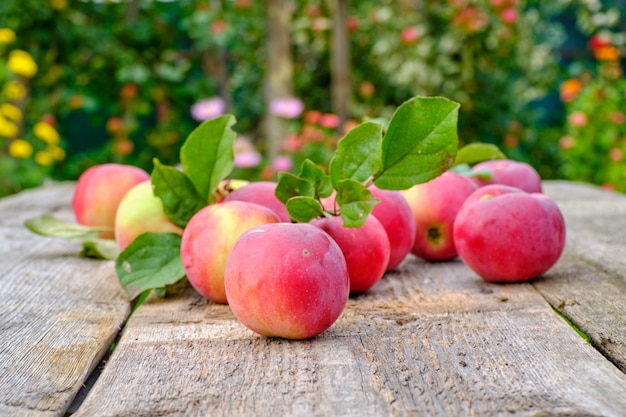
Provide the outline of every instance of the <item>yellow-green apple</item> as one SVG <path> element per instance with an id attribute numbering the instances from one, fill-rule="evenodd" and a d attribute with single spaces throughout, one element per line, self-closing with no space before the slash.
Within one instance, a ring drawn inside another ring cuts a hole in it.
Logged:
<path id="1" fill-rule="evenodd" d="M 375 206 L 371 214 L 377 218 L 387 233 L 390 244 L 390 258 L 386 270 L 392 270 L 397 268 L 410 252 L 414 244 L 416 233 L 416 226 L 410 206 L 404 197 L 399 191 L 385 190 L 380 189 L 373 185 L 368 188 L 379 201 Z"/>
<path id="2" fill-rule="evenodd" d="M 440 261 L 454 259 L 457 255 L 454 242 L 453 231 L 453 225 L 458 212 L 467 197 L 476 190 L 476 185 L 466 177 L 451 171 L 447 171 L 434 179 L 425 183 L 417 184 L 406 190 L 401 191 L 410 206 L 416 225 L 416 233 L 415 240 L 411 253 L 421 258 L 434 261 Z"/>
<path id="3" fill-rule="evenodd" d="M 207 206 L 200 210 L 189 220 L 182 235 L 181 248 L 181 259 L 188 279 L 192 286 L 203 296 L 217 303 L 227 303 L 227 299 L 224 284 L 224 272 L 229 255 L 237 239 L 246 231 L 255 226 L 271 223 L 276 223 L 280 221 L 277 215 L 271 210 L 266 207 L 256 204 L 242 201 L 224 201 L 224 202 Z"/>
<path id="4" fill-rule="evenodd" d="M 221 181 L 218 185 L 216 192 L 216 202 L 222 202 L 229 194 L 235 190 L 244 186 L 245 185 L 249 184 L 249 181 L 241 179 L 226 179 Z"/>
<path id="5" fill-rule="evenodd" d="M 376 217 L 370 215 L 361 227 L 345 227 L 340 216 L 325 217 L 312 220 L 311 223 L 328 233 L 338 244 L 345 257 L 350 281 L 350 293 L 358 293 L 366 291 L 372 287 L 381 279 L 385 272 L 390 259 L 390 244 L 386 231 Z"/>
<path id="6" fill-rule="evenodd" d="M 523 281 L 543 274 L 557 262 L 564 248 L 566 237 L 566 226 L 558 205 L 543 193 L 529 193 L 517 188 L 499 184 L 495 184 L 481 187 L 468 198 L 459 212 L 454 227 L 454 236 L 460 259 L 486 281 Z"/>
<path id="7" fill-rule="evenodd" d="M 74 192 L 72 202 L 73 213 L 78 224 L 93 227 L 101 227 L 111 229 L 100 234 L 102 238 L 113 238 L 116 214 L 119 204 L 126 193 L 137 184 L 150 179 L 150 175 L 142 169 L 134 166 L 112 163 L 107 163 L 91 167 L 84 171 L 78 178 Z"/>
<path id="8" fill-rule="evenodd" d="M 473 177 L 478 186 L 484 186 L 490 184 L 501 184 L 519 188 L 529 193 L 538 192 L 542 192 L 542 181 L 538 172 L 530 165 L 524 162 L 507 159 L 501 160 L 491 160 L 481 162 L 472 167 L 473 172 L 487 171 L 491 173 L 491 180 Z"/>
<path id="9" fill-rule="evenodd" d="M 170 232 L 181 235 L 183 230 L 172 222 L 164 213 L 162 200 L 154 195 L 151 181 L 149 180 L 136 185 L 127 192 L 120 203 L 116 214 L 115 225 L 115 239 L 120 251 L 122 251 L 137 237 L 145 232 L 162 233 Z"/>
<path id="10" fill-rule="evenodd" d="M 349 280 L 345 258 L 337 243 L 324 231 L 308 223 L 276 223 L 251 228 L 238 239 L 231 252 L 225 270 L 224 283 L 230 308 L 236 317 L 249 329 L 264 336 L 294 339 L 306 339 L 318 335 L 327 329 L 339 318 L 345 307 L 349 296 Z"/>
<path id="11" fill-rule="evenodd" d="M 268 181 L 254 181 L 236 189 L 229 193 L 224 199 L 224 201 L 245 201 L 262 205 L 274 211 L 279 217 L 282 222 L 291 222 L 291 219 L 284 204 L 276 197 L 275 192 L 277 184 L 276 182 Z"/>

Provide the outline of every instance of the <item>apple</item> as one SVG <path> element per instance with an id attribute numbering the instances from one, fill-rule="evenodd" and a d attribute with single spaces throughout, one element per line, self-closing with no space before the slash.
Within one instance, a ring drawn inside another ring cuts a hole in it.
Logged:
<path id="1" fill-rule="evenodd" d="M 183 230 L 172 222 L 164 213 L 161 199 L 154 195 L 151 181 L 147 180 L 136 185 L 127 192 L 121 201 L 116 213 L 115 224 L 115 240 L 120 251 L 122 251 L 137 237 L 142 234 L 147 232 L 160 233 L 165 233 L 169 232 L 181 235 Z"/>
<path id="2" fill-rule="evenodd" d="M 408 189 L 401 192 L 410 206 L 416 225 L 416 234 L 414 244 L 411 253 L 426 260 L 439 261 L 454 259 L 457 255 L 453 234 L 453 227 L 456 216 L 466 198 L 476 190 L 476 185 L 468 178 L 451 171 L 448 171 L 428 182 L 415 185 Z"/>
<path id="3" fill-rule="evenodd" d="M 276 197 L 275 192 L 277 184 L 276 182 L 268 181 L 254 181 L 236 189 L 229 193 L 224 199 L 224 201 L 245 201 L 262 205 L 274 211 L 278 216 L 282 222 L 291 222 L 291 219 L 284 204 Z"/>
<path id="4" fill-rule="evenodd" d="M 543 274 L 557 262 L 564 248 L 566 237 L 566 226 L 558 205 L 543 193 L 529 193 L 517 188 L 499 184 L 494 184 L 481 187 L 468 198 L 459 212 L 454 227 L 454 237 L 459 255 L 463 262 L 486 281 L 523 281 Z"/>
<path id="5" fill-rule="evenodd" d="M 107 228 L 111 231 L 102 231 L 100 237 L 105 238 L 113 238 L 116 214 L 119 204 L 126 193 L 137 184 L 149 180 L 151 176 L 142 169 L 134 166 L 112 163 L 107 163 L 90 167 L 81 174 L 77 181 L 72 200 L 73 213 L 78 224 L 86 226 Z"/>
<path id="6" fill-rule="evenodd" d="M 244 186 L 245 185 L 249 184 L 249 181 L 241 179 L 226 179 L 221 181 L 218 185 L 216 192 L 216 202 L 222 202 L 229 194 L 235 190 Z"/>
<path id="7" fill-rule="evenodd" d="M 349 296 L 349 277 L 345 258 L 337 243 L 324 231 L 308 223 L 274 223 L 251 228 L 240 236 L 232 249 L 225 268 L 224 283 L 229 304 L 234 315 L 249 329 L 263 336 L 293 339 L 308 339 L 325 331 L 339 318 L 345 307 Z"/>
<path id="8" fill-rule="evenodd" d="M 272 210 L 257 204 L 241 201 L 225 201 L 221 203 L 207 206 L 197 212 L 189 221 L 182 235 L 181 248 L 181 258 L 185 272 L 190 283 L 201 295 L 217 303 L 227 303 L 227 299 L 224 284 L 224 272 L 229 255 L 237 239 L 246 231 L 252 227 L 269 223 L 276 223 L 280 221 L 278 217 Z"/>
<path id="9" fill-rule="evenodd" d="M 390 258 L 386 269 L 389 271 L 397 268 L 410 252 L 414 245 L 416 234 L 416 224 L 410 206 L 400 191 L 384 190 L 380 189 L 373 185 L 368 188 L 372 193 L 380 202 L 375 205 L 371 214 L 377 218 L 386 231 L 390 245 Z"/>
<path id="10" fill-rule="evenodd" d="M 384 228 L 376 217 L 369 215 L 362 226 L 355 228 L 343 226 L 343 219 L 339 216 L 325 217 L 312 220 L 311 223 L 328 233 L 338 244 L 345 257 L 350 281 L 350 293 L 356 293 L 365 292 L 377 283 L 383 276 L 389 262 L 391 249 L 388 236 Z"/>
<path id="11" fill-rule="evenodd" d="M 530 165 L 526 163 L 507 159 L 501 160 L 491 160 L 481 162 L 472 167 L 472 172 L 489 171 L 491 174 L 491 180 L 483 179 L 477 177 L 473 177 L 478 187 L 490 184 L 502 184 L 518 188 L 530 193 L 537 192 L 542 192 L 542 181 L 538 172 Z"/>

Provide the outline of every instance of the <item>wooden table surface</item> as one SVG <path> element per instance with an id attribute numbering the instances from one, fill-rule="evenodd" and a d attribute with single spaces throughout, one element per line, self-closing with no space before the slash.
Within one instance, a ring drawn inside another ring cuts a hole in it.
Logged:
<path id="1" fill-rule="evenodd" d="M 397 271 L 388 273 L 370 292 L 350 299 L 342 316 L 329 330 L 310 340 L 296 341 L 263 338 L 244 328 L 226 306 L 209 303 L 188 286 L 177 295 L 164 299 L 151 298 L 130 316 L 130 305 L 115 276 L 113 262 L 79 258 L 80 245 L 34 235 L 23 227 L 23 220 L 48 213 L 73 222 L 70 206 L 73 183 L 53 184 L 0 200 L 0 416 L 504 416 L 626 416 L 626 196 L 587 185 L 564 182 L 546 182 L 544 190 L 560 204 L 568 229 L 566 250 L 559 262 L 543 276 L 526 283 L 492 284 L 484 282 L 459 261 L 429 264 L 410 255 Z M 568 319 L 588 337 L 588 341 L 573 329 Z"/>

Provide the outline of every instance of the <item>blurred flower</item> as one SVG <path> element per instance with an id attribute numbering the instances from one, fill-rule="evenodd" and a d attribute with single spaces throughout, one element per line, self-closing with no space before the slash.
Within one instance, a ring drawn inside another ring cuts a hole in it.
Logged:
<path id="1" fill-rule="evenodd" d="M 22 111 L 16 106 L 10 103 L 2 103 L 0 106 L 0 114 L 10 120 L 17 122 L 21 121 L 22 117 Z"/>
<path id="2" fill-rule="evenodd" d="M 52 8 L 57 10 L 61 10 L 66 8 L 68 3 L 67 0 L 51 0 L 51 4 Z"/>
<path id="3" fill-rule="evenodd" d="M 249 139 L 240 136 L 235 139 L 234 144 L 234 166 L 240 168 L 252 168 L 258 166 L 260 163 L 262 158 L 260 154 Z"/>
<path id="4" fill-rule="evenodd" d="M 616 111 L 611 114 L 611 120 L 614 124 L 618 124 L 618 125 L 622 124 L 626 121 L 626 117 L 623 112 Z"/>
<path id="5" fill-rule="evenodd" d="M 519 140 L 517 136 L 513 134 L 507 134 L 504 138 L 504 145 L 508 148 L 514 148 L 518 146 L 519 144 Z"/>
<path id="6" fill-rule="evenodd" d="M 83 96 L 78 94 L 74 94 L 69 98 L 68 103 L 70 109 L 79 109 L 83 106 L 84 102 L 84 100 Z"/>
<path id="7" fill-rule="evenodd" d="M 623 153 L 623 151 L 617 148 L 612 148 L 609 152 L 609 159 L 615 162 L 618 162 L 622 160 L 624 156 Z"/>
<path id="8" fill-rule="evenodd" d="M 573 148 L 575 144 L 575 140 L 570 136 L 564 136 L 559 139 L 559 146 L 560 148 L 565 150 Z"/>
<path id="9" fill-rule="evenodd" d="M 0 137 L 2 137 L 9 138 L 14 137 L 18 134 L 19 130 L 16 124 L 11 121 L 4 118 L 5 117 L 0 117 Z"/>
<path id="10" fill-rule="evenodd" d="M 611 42 L 610 40 L 607 36 L 600 34 L 596 34 L 598 35 L 595 35 L 590 38 L 588 43 L 589 47 L 592 51 L 596 49 L 608 46 L 611 46 Z"/>
<path id="11" fill-rule="evenodd" d="M 31 144 L 27 141 L 23 139 L 14 139 L 9 145 L 8 151 L 11 156 L 17 158 L 27 158 L 31 156 L 33 152 L 33 148 Z"/>
<path id="12" fill-rule="evenodd" d="M 375 92 L 375 87 L 373 83 L 369 81 L 364 81 L 360 83 L 359 88 L 359 93 L 362 97 L 367 98 L 368 98 L 372 97 Z"/>
<path id="13" fill-rule="evenodd" d="M 64 149 L 58 146 L 54 145 L 51 145 L 48 150 L 54 159 L 58 161 L 65 159 L 66 153 Z"/>
<path id="14" fill-rule="evenodd" d="M 415 43 L 419 38 L 419 34 L 417 29 L 413 26 L 409 26 L 402 29 L 400 36 L 401 40 L 401 42 L 407 45 Z"/>
<path id="15" fill-rule="evenodd" d="M 191 114 L 193 118 L 197 121 L 204 121 L 212 119 L 222 115 L 225 109 L 225 102 L 222 98 L 218 97 L 213 97 L 196 102 L 191 108 Z"/>
<path id="16" fill-rule="evenodd" d="M 43 122 L 38 122 L 33 128 L 34 135 L 43 141 L 49 144 L 58 144 L 60 140 L 60 136 L 54 127 L 47 123 Z"/>
<path id="17" fill-rule="evenodd" d="M 620 56 L 619 51 L 617 48 L 611 45 L 603 46 L 596 48 L 592 50 L 594 56 L 597 60 L 606 61 L 614 61 L 618 60 Z"/>
<path id="18" fill-rule="evenodd" d="M 320 111 L 314 110 L 310 110 L 304 113 L 304 120 L 306 123 L 315 124 L 319 123 L 320 118 L 322 114 Z"/>
<path id="19" fill-rule="evenodd" d="M 122 138 L 114 141 L 112 149 L 113 153 L 118 155 L 125 156 L 131 154 L 134 149 L 134 144 L 130 139 L 126 138 Z"/>
<path id="20" fill-rule="evenodd" d="M 304 105 L 302 101 L 296 98 L 292 97 L 290 98 L 281 98 L 272 100 L 270 104 L 270 113 L 283 118 L 291 119 L 297 117 L 301 114 L 304 109 Z"/>
<path id="21" fill-rule="evenodd" d="M 288 171 L 293 167 L 293 163 L 292 159 L 288 156 L 284 155 L 280 155 L 276 157 L 275 157 L 273 161 L 272 162 L 272 168 L 276 171 Z"/>
<path id="22" fill-rule="evenodd" d="M 136 84 L 132 83 L 128 83 L 124 84 L 121 90 L 121 93 L 122 97 L 127 98 L 132 98 L 136 96 L 138 91 L 138 88 Z"/>
<path id="23" fill-rule="evenodd" d="M 9 53 L 7 67 L 14 73 L 29 78 L 33 77 L 36 73 L 38 69 L 37 65 L 31 55 L 25 51 L 21 50 L 14 50 Z"/>
<path id="24" fill-rule="evenodd" d="M 322 114 L 321 118 L 320 116 L 319 124 L 323 127 L 331 129 L 335 129 L 336 128 L 340 125 L 341 121 L 338 115 L 332 113 L 328 113 L 326 114 Z"/>
<path id="25" fill-rule="evenodd" d="M 6 82 L 4 88 L 4 93 L 9 100 L 16 101 L 21 99 L 25 97 L 26 93 L 26 89 L 23 84 L 16 80 L 11 80 Z"/>
<path id="26" fill-rule="evenodd" d="M 294 134 L 287 136 L 283 142 L 283 149 L 288 152 L 293 152 L 293 153 L 297 152 L 301 149 L 304 144 L 301 137 L 295 134 Z"/>
<path id="27" fill-rule="evenodd" d="M 584 112 L 580 111 L 573 111 L 568 117 L 568 121 L 572 126 L 579 127 L 586 125 L 588 121 L 588 117 L 587 116 Z"/>
<path id="28" fill-rule="evenodd" d="M 112 116 L 107 120 L 106 125 L 106 129 L 109 133 L 114 134 L 118 133 L 123 131 L 124 126 L 124 122 L 122 118 L 116 116 Z"/>
<path id="29" fill-rule="evenodd" d="M 16 37 L 14 31 L 8 28 L 0 28 L 0 44 L 6 44 L 10 43 L 14 41 Z"/>
<path id="30" fill-rule="evenodd" d="M 582 82 L 578 79 L 569 79 L 561 84 L 560 89 L 560 94 L 562 102 L 570 102 L 574 100 L 582 88 Z"/>
<path id="31" fill-rule="evenodd" d="M 53 164 L 54 162 L 54 158 L 52 154 L 50 152 L 46 151 L 38 151 L 35 155 L 34 159 L 37 164 L 44 166 L 48 166 Z"/>
<path id="32" fill-rule="evenodd" d="M 514 24 L 518 19 L 518 14 L 516 9 L 514 8 L 506 8 L 501 11 L 500 16 L 501 19 L 504 23 L 509 24 Z"/>
<path id="33" fill-rule="evenodd" d="M 215 35 L 223 34 L 226 31 L 227 27 L 227 23 L 223 20 L 217 20 L 211 23 L 211 33 Z"/>
<path id="34" fill-rule="evenodd" d="M 486 28 L 489 23 L 489 17 L 486 13 L 474 6 L 468 6 L 458 12 L 454 17 L 452 21 L 453 25 L 457 26 L 468 33 L 474 33 L 479 32 Z"/>
<path id="35" fill-rule="evenodd" d="M 358 30 L 360 26 L 360 21 L 358 17 L 353 15 L 349 15 L 346 20 L 346 24 L 348 31 L 353 32 Z"/>
<path id="36" fill-rule="evenodd" d="M 344 134 L 348 132 L 359 125 L 359 122 L 353 119 L 349 119 L 345 121 L 343 125 L 342 130 Z"/>

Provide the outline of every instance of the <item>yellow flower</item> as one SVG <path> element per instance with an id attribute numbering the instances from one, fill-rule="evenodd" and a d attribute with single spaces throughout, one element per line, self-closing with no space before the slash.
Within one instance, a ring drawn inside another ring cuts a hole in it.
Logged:
<path id="1" fill-rule="evenodd" d="M 0 28 L 0 44 L 8 44 L 14 41 L 16 37 L 14 31 L 8 28 Z"/>
<path id="2" fill-rule="evenodd" d="M 48 152 L 52 155 L 53 159 L 60 161 L 64 159 L 65 159 L 66 153 L 64 149 L 58 146 L 54 145 L 48 148 Z"/>
<path id="3" fill-rule="evenodd" d="M 47 166 L 51 165 L 54 161 L 54 157 L 53 156 L 50 152 L 46 151 L 38 151 L 35 155 L 34 159 L 36 163 L 43 166 Z"/>
<path id="4" fill-rule="evenodd" d="M 6 83 L 4 87 L 4 93 L 9 100 L 17 101 L 23 98 L 26 94 L 26 89 L 23 84 L 16 80 L 11 80 Z"/>
<path id="5" fill-rule="evenodd" d="M 67 0 L 51 0 L 51 5 L 53 9 L 60 10 L 65 9 L 67 6 Z"/>
<path id="6" fill-rule="evenodd" d="M 13 120 L 11 121 L 17 122 L 21 121 L 22 117 L 22 111 L 16 106 L 10 103 L 2 103 L 0 106 L 0 115 L 2 115 L 8 119 Z"/>
<path id="7" fill-rule="evenodd" d="M 16 74 L 29 78 L 33 77 L 36 73 L 38 69 L 37 65 L 32 57 L 28 52 L 21 50 L 14 50 L 10 52 L 7 65 L 10 70 Z"/>
<path id="8" fill-rule="evenodd" d="M 49 144 L 58 144 L 60 140 L 60 136 L 53 126 L 47 123 L 43 122 L 38 122 L 33 128 L 34 135 L 43 141 Z"/>
<path id="9" fill-rule="evenodd" d="M 15 137 L 18 133 L 19 130 L 16 124 L 11 121 L 8 120 L 3 117 L 0 117 L 0 137 L 10 138 Z"/>
<path id="10" fill-rule="evenodd" d="M 33 153 L 33 148 L 31 144 L 27 141 L 23 139 L 14 139 L 10 144 L 8 149 L 9 153 L 12 157 L 19 158 L 28 158 Z"/>

